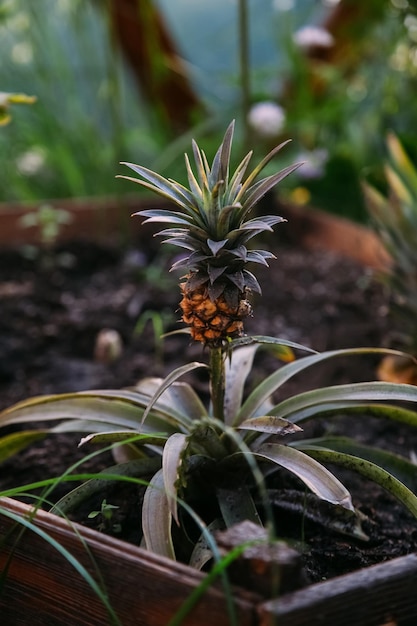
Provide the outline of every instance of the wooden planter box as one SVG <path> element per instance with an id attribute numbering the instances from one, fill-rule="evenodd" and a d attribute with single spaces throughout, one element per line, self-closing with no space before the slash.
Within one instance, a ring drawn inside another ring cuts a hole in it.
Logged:
<path id="1" fill-rule="evenodd" d="M 194 570 L 79 525 L 72 525 L 58 517 L 40 510 L 36 516 L 36 526 L 64 546 L 102 585 L 108 595 L 109 601 L 123 626 L 165 626 L 204 576 Z M 0 514 L 0 535 L 3 539 L 0 554 L 0 571 L 7 567 L 7 577 L 0 600 L 1 623 L 8 626 L 31 624 L 38 626 L 103 626 L 112 623 L 107 611 L 96 594 L 69 562 L 42 537 L 27 529 L 19 538 L 20 525 Z M 204 596 L 185 624 L 226 626 L 228 622 L 227 609 L 221 590 L 211 588 Z M 250 593 L 243 590 L 235 590 L 237 621 L 242 626 L 253 624 L 255 603 Z M 11 499 L 3 498 L 0 505 L 18 516 L 30 516 L 31 507 Z"/>
<path id="2" fill-rule="evenodd" d="M 233 588 L 236 617 L 238 626 L 389 626 L 414 626 L 417 622 L 417 555 L 413 554 L 325 582 L 312 585 L 267 601 L 249 590 L 238 587 Z M 62 544 L 105 589 L 109 600 L 122 626 L 167 626 L 182 604 L 203 580 L 204 575 L 188 567 L 157 556 L 142 549 L 75 524 L 71 525 L 64 520 L 40 510 L 34 518 L 37 528 Z M 7 574 L 0 599 L 1 623 L 8 626 L 32 625 L 37 626 L 104 626 L 114 624 L 99 598 L 67 559 L 47 543 L 43 537 L 26 528 L 20 535 L 21 525 L 0 514 L 0 571 Z M 222 587 L 217 583 L 207 589 L 183 623 L 192 626 L 226 626 L 231 624 Z M 4 497 L 0 503 L 6 510 L 23 518 L 32 514 L 29 506 Z"/>

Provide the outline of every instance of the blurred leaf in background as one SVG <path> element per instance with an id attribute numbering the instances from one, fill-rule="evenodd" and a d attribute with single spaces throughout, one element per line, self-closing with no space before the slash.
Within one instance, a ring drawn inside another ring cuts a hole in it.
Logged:
<path id="1" fill-rule="evenodd" d="M 39 0 L 35 3 L 29 3 L 24 0 L 6 0 L 1 27 L 2 88 L 6 91 L 36 93 L 39 99 L 36 108 L 20 111 L 18 123 L 7 126 L 0 138 L 0 200 L 4 201 L 99 195 L 121 192 L 112 175 L 118 161 L 130 154 L 141 154 L 146 163 L 157 154 L 163 140 L 146 107 L 142 106 L 131 76 L 123 64 L 118 51 L 112 44 L 108 14 L 93 2 L 76 0 Z M 29 172 L 20 166 L 34 153 L 42 155 L 37 167 Z"/>
<path id="2" fill-rule="evenodd" d="M 217 0 L 202 0 L 191 4 L 188 0 L 153 0 L 37 0 L 36 4 L 21 0 L 4 0 L 0 15 L 0 52 L 2 60 L 2 90 L 37 94 L 37 107 L 19 109 L 19 122 L 4 127 L 0 141 L 0 202 L 130 193 L 113 175 L 120 160 L 139 161 L 171 178 L 181 178 L 176 166 L 192 136 L 201 142 L 210 159 L 226 120 L 236 118 L 236 145 L 242 144 L 242 130 L 246 122 L 242 104 L 242 77 L 239 62 L 239 4 Z M 251 106 L 271 102 L 282 110 L 281 136 L 272 138 L 252 132 L 255 157 L 285 138 L 292 137 L 292 153 L 288 152 L 289 161 L 300 158 L 307 163 L 281 190 L 281 195 L 359 220 L 368 219 L 359 187 L 365 168 L 384 162 L 384 138 L 388 130 L 407 135 L 410 143 L 417 141 L 417 111 L 414 101 L 417 73 L 417 21 L 415 0 L 338 0 L 245 0 L 248 17 L 248 50 Z"/>
<path id="3" fill-rule="evenodd" d="M 36 100 L 36 96 L 30 96 L 23 94 L 0 92 L 0 126 L 9 124 L 12 118 L 10 111 L 10 106 L 14 104 L 33 104 Z"/>

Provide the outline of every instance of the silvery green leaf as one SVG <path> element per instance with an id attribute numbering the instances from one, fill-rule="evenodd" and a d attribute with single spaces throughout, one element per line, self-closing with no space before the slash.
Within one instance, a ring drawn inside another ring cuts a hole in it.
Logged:
<path id="1" fill-rule="evenodd" d="M 246 210 L 245 215 L 266 193 L 274 187 L 282 180 L 302 165 L 302 163 L 295 163 L 285 168 L 279 172 L 268 177 L 246 190 L 242 203 Z M 239 193 L 239 200 L 241 196 Z"/>
<path id="2" fill-rule="evenodd" d="M 253 360 L 259 345 L 253 344 L 248 346 L 244 346 L 234 350 L 231 354 L 230 359 L 226 360 L 225 365 L 225 382 L 224 405 L 224 411 L 225 421 L 228 425 L 232 424 L 241 406 L 243 395 L 244 386 L 253 366 Z"/>
<path id="3" fill-rule="evenodd" d="M 369 479 L 378 484 L 394 496 L 408 508 L 413 515 L 417 518 L 417 496 L 401 482 L 386 470 L 371 462 L 365 459 L 333 450 L 306 446 L 305 452 L 313 458 L 325 463 L 333 463 L 350 469 Z"/>
<path id="4" fill-rule="evenodd" d="M 229 175 L 229 170 L 231 154 L 231 149 L 233 140 L 235 121 L 233 120 L 229 125 L 226 131 L 221 145 L 213 161 L 212 170 L 213 180 L 221 179 L 228 183 Z"/>
<path id="5" fill-rule="evenodd" d="M 203 194 L 202 190 L 197 181 L 192 170 L 188 155 L 185 153 L 185 161 L 187 173 L 188 180 L 191 192 L 198 202 L 200 208 L 203 198 Z"/>
<path id="6" fill-rule="evenodd" d="M 228 274 L 227 276 L 230 281 L 235 285 L 237 286 L 240 291 L 243 291 L 246 285 L 245 286 L 245 281 L 243 272 L 239 271 L 237 272 L 232 273 L 234 274 Z"/>
<path id="7" fill-rule="evenodd" d="M 277 153 L 291 141 L 287 140 L 272 149 L 259 163 L 250 173 L 244 182 L 238 195 L 236 199 L 240 199 L 249 191 L 251 186 L 261 172 Z"/>
<path id="8" fill-rule="evenodd" d="M 224 521 L 227 528 L 244 521 L 249 520 L 261 526 L 261 521 L 257 510 L 250 492 L 246 485 L 241 486 L 232 488 L 217 488 L 216 495 L 220 510 Z"/>
<path id="9" fill-rule="evenodd" d="M 196 248 L 194 244 L 187 241 L 185 237 L 177 238 L 179 237 L 172 237 L 162 241 L 161 243 L 167 244 L 174 245 L 181 248 L 192 251 Z"/>
<path id="10" fill-rule="evenodd" d="M 312 448 L 328 449 L 357 457 L 361 459 L 365 459 L 375 464 L 384 469 L 400 481 L 414 493 L 417 493 L 417 467 L 409 460 L 402 456 L 375 446 L 363 444 L 349 437 L 340 436 L 319 437 L 311 439 L 304 439 L 298 442 L 294 442 L 290 445 L 299 449 L 306 451 Z"/>
<path id="11" fill-rule="evenodd" d="M 193 139 L 192 141 L 192 147 L 194 159 L 197 168 L 198 182 L 199 186 L 202 191 L 203 195 L 205 190 L 209 190 L 209 182 L 207 177 L 207 173 L 205 165 L 203 158 L 203 154 L 198 145 Z"/>
<path id="12" fill-rule="evenodd" d="M 244 403 L 239 413 L 238 420 L 239 422 L 256 415 L 258 407 L 292 377 L 310 367 L 331 359 L 348 356 L 380 354 L 399 354 L 406 356 L 402 353 L 385 349 L 375 348 L 358 348 L 354 349 L 348 349 L 334 350 L 315 354 L 303 357 L 284 366 L 269 376 L 253 390 Z M 281 414 L 281 416 L 286 418 L 287 414 Z M 304 347 L 303 350 L 309 350 L 309 348 Z M 278 414 L 275 410 L 273 414 Z M 295 397 L 293 401 L 297 401 Z"/>
<path id="13" fill-rule="evenodd" d="M 251 335 L 238 338 L 231 341 L 228 348 L 232 350 L 242 346 L 256 344 L 270 346 L 279 357 L 286 361 L 294 361 L 294 356 L 291 348 L 294 349 L 310 352 L 317 354 L 316 351 L 303 345 L 286 339 L 262 335 Z M 282 356 L 278 353 L 282 347 Z"/>
<path id="14" fill-rule="evenodd" d="M 417 387 L 414 385 L 391 383 L 387 383 L 376 381 L 332 386 L 301 393 L 281 402 L 272 409 L 274 415 L 290 418 L 295 424 L 298 420 L 298 413 L 309 407 L 316 407 L 317 414 L 326 410 L 326 405 L 333 405 L 334 402 L 343 401 L 348 401 L 352 402 L 356 401 L 361 403 L 368 402 L 394 401 L 417 402 Z"/>
<path id="15" fill-rule="evenodd" d="M 55 503 L 50 512 L 60 516 L 67 515 L 84 502 L 90 500 L 97 493 L 104 493 L 111 481 L 117 481 L 124 477 L 131 478 L 139 478 L 146 477 L 153 474 L 160 469 L 161 463 L 161 458 L 156 456 L 132 460 L 109 467 L 98 473 L 96 477 L 88 480 L 79 485 L 72 490 Z"/>
<path id="16" fill-rule="evenodd" d="M 369 416 L 380 417 L 390 419 L 394 421 L 416 427 L 417 425 L 417 412 L 397 405 L 368 402 L 351 401 L 345 400 L 346 401 L 328 402 L 324 404 L 309 404 L 297 410 L 296 415 L 291 415 L 291 421 L 295 422 L 298 424 L 310 420 L 317 416 L 343 415 L 358 416 L 360 419 L 365 414 Z M 274 410 L 273 405 L 270 410 Z"/>
<path id="17" fill-rule="evenodd" d="M 283 467 L 301 479 L 312 492 L 322 499 L 334 504 L 340 505 L 349 510 L 354 511 L 354 509 L 349 491 L 329 470 L 306 454 L 293 448 L 280 444 L 265 443 L 256 450 L 253 454 L 259 460 L 267 460 Z"/>
<path id="18" fill-rule="evenodd" d="M 149 377 L 138 381 L 134 388 L 135 392 L 144 394 L 145 398 L 145 405 L 148 405 L 151 399 L 158 393 L 158 398 L 155 407 L 165 415 L 165 412 L 170 413 L 176 416 L 180 416 L 189 424 L 194 420 L 199 418 L 207 412 L 201 400 L 194 389 L 187 383 L 176 380 L 177 372 L 179 377 L 184 373 L 184 369 L 178 373 L 178 369 L 172 372 L 173 377 L 172 382 L 163 388 L 161 394 L 160 392 L 165 379 L 154 377 Z M 208 367 L 204 364 L 194 362 L 189 365 L 190 371 L 198 367 Z"/>
<path id="19" fill-rule="evenodd" d="M 253 273 L 245 269 L 244 268 L 243 273 L 245 280 L 245 284 L 247 289 L 254 293 L 261 293 L 261 288 L 256 278 Z"/>
<path id="20" fill-rule="evenodd" d="M 269 266 L 269 265 L 266 259 L 275 259 L 276 257 L 272 253 L 266 254 L 262 251 L 254 250 L 250 250 L 247 254 L 247 262 L 251 262 L 261 264 L 267 267 Z"/>
<path id="21" fill-rule="evenodd" d="M 302 431 L 302 428 L 282 418 L 269 415 L 261 416 L 250 418 L 239 424 L 237 428 L 245 430 L 272 434 L 280 436 L 283 436 Z"/>
<path id="22" fill-rule="evenodd" d="M 188 364 L 175 369 L 161 382 L 158 388 L 154 393 L 147 406 L 142 418 L 142 423 L 145 422 L 148 415 L 158 400 L 162 395 L 165 392 L 180 378 L 191 371 L 200 368 L 207 368 L 206 364 L 198 362 L 192 362 Z"/>
<path id="23" fill-rule="evenodd" d="M 188 564 L 195 569 L 200 570 L 213 558 L 213 554 L 206 536 L 207 532 L 212 533 L 219 530 L 223 530 L 224 526 L 221 520 L 217 519 L 212 522 L 207 526 L 206 533 L 202 533 L 195 545 Z"/>
<path id="24" fill-rule="evenodd" d="M 241 208 L 241 204 L 233 204 L 231 205 L 223 206 L 217 221 L 217 232 L 219 237 L 223 238 L 227 236 L 233 226 L 238 226 L 239 224 L 238 214 Z"/>
<path id="25" fill-rule="evenodd" d="M 149 188 L 158 194 L 174 202 L 178 205 L 188 209 L 193 206 L 193 199 L 190 193 L 188 199 L 184 194 L 184 188 L 180 189 L 177 183 L 173 181 L 170 181 L 157 173 L 142 166 L 126 162 L 120 163 L 127 166 L 145 179 L 143 180 L 125 176 L 120 176 L 118 177 L 127 179 Z"/>
<path id="26" fill-rule="evenodd" d="M 142 526 L 145 543 L 147 549 L 155 553 L 169 558 L 175 560 L 175 554 L 171 532 L 171 513 L 169 507 L 168 499 L 166 494 L 162 468 L 151 479 L 145 492 L 142 509 Z"/>
<path id="27" fill-rule="evenodd" d="M 248 260 L 248 253 L 247 248 L 243 245 L 241 245 L 236 248 L 229 250 L 227 250 L 227 253 L 238 258 L 242 261 L 246 263 Z"/>
<path id="28" fill-rule="evenodd" d="M 210 250 L 215 257 L 219 251 L 220 250 L 228 243 L 227 239 L 219 241 L 214 241 L 210 239 L 207 239 L 207 244 Z"/>
<path id="29" fill-rule="evenodd" d="M 42 421 L 58 421 L 64 419 L 71 419 L 74 423 L 73 431 L 77 431 L 77 420 L 88 420 L 106 424 L 116 424 L 120 427 L 137 430 L 145 408 L 125 393 L 118 390 L 101 390 L 97 391 L 81 392 L 41 396 L 22 401 L 8 408 L 0 413 L 0 422 L 2 426 L 13 424 L 30 423 Z"/>
<path id="30" fill-rule="evenodd" d="M 92 433 L 81 439 L 78 445 L 78 447 L 93 443 L 96 444 L 105 444 L 107 445 L 113 443 L 126 442 L 133 443 L 136 445 L 157 445 L 161 446 L 167 441 L 167 435 L 160 435 L 156 434 L 148 435 L 136 435 L 131 431 L 110 431 L 108 432 Z"/>
<path id="31" fill-rule="evenodd" d="M 227 268 L 225 266 L 219 267 L 215 267 L 209 264 L 207 267 L 207 271 L 210 281 L 211 285 L 212 284 L 225 272 Z"/>
<path id="32" fill-rule="evenodd" d="M 8 434 L 0 438 L 0 462 L 2 462 L 9 458 L 10 458 L 33 443 L 42 439 L 50 432 L 47 430 L 35 429 L 37 430 L 26 430 Z"/>
<path id="33" fill-rule="evenodd" d="M 170 223 L 179 224 L 183 224 L 188 227 L 193 218 L 187 216 L 186 214 L 166 209 L 145 209 L 132 214 L 132 216 L 137 216 L 146 217 L 145 223 L 150 222 Z"/>
<path id="34" fill-rule="evenodd" d="M 228 188 L 227 204 L 235 204 L 235 199 L 238 195 L 242 186 L 242 182 L 249 163 L 253 155 L 253 151 L 250 151 L 243 159 L 238 166 L 235 171 L 230 181 Z"/>
<path id="35" fill-rule="evenodd" d="M 184 434 L 178 433 L 174 433 L 167 440 L 163 450 L 162 466 L 165 489 L 169 510 L 174 520 L 179 525 L 177 501 L 177 482 L 182 460 L 182 456 L 187 444 L 187 438 Z"/>

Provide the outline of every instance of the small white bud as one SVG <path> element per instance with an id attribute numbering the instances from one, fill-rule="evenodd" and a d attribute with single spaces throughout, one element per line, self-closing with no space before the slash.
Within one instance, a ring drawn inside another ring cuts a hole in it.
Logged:
<path id="1" fill-rule="evenodd" d="M 334 38 L 328 31 L 323 28 L 315 26 L 305 26 L 296 31 L 293 36 L 293 41 L 300 49 L 304 50 L 313 47 L 330 48 L 334 43 Z"/>
<path id="2" fill-rule="evenodd" d="M 328 159 L 328 151 L 325 149 L 319 148 L 311 151 L 300 153 L 297 158 L 297 161 L 302 161 L 303 165 L 298 170 L 299 177 L 305 179 L 316 179 L 323 176 L 326 163 Z"/>
<path id="3" fill-rule="evenodd" d="M 283 129 L 285 122 L 285 112 L 283 108 L 274 102 L 268 101 L 256 103 L 251 109 L 248 116 L 249 125 L 262 138 L 268 139 L 276 137 Z"/>

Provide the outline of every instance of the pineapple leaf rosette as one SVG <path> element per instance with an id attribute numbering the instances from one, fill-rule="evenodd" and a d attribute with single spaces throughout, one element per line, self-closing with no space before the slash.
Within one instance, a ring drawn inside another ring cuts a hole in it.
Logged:
<path id="1" fill-rule="evenodd" d="M 417 357 L 417 327 L 416 323 L 417 307 L 417 169 L 397 136 L 391 132 L 386 139 L 389 159 L 384 169 L 387 189 L 385 194 L 367 182 L 363 182 L 363 190 L 372 225 L 382 244 L 386 255 L 381 255 L 385 265 L 379 275 L 380 280 L 390 288 L 390 311 L 393 324 L 393 343 Z M 397 357 L 387 357 L 381 363 L 378 369 L 378 374 L 381 380 L 417 384 L 417 366 L 408 360 Z"/>
<path id="2" fill-rule="evenodd" d="M 272 188 L 302 164 L 293 164 L 279 172 L 257 181 L 258 175 L 287 142 L 283 143 L 270 152 L 254 170 L 244 179 L 253 152 L 245 157 L 234 172 L 230 172 L 230 160 L 234 126 L 231 122 L 210 167 L 205 154 L 194 141 L 192 145 L 195 164 L 195 173 L 186 154 L 185 159 L 189 185 L 189 189 L 174 181 L 166 179 L 144 167 L 128 163 L 124 163 L 143 178 L 139 179 L 123 176 L 157 193 L 172 202 L 179 210 L 153 209 L 140 211 L 136 214 L 147 218 L 145 222 L 163 222 L 171 226 L 159 232 L 166 242 L 187 250 L 187 254 L 171 268 L 183 268 L 188 271 L 181 286 L 183 297 L 180 303 L 183 321 L 190 327 L 192 338 L 209 346 L 221 346 L 226 341 L 243 335 L 243 320 L 252 310 L 247 296 L 252 292 L 260 292 L 260 286 L 255 276 L 247 268 L 248 263 L 265 264 L 275 256 L 268 251 L 248 248 L 248 243 L 257 235 L 265 231 L 271 231 L 273 226 L 284 221 L 282 217 L 271 215 L 250 218 L 251 212 L 257 202 Z"/>
<path id="3" fill-rule="evenodd" d="M 123 481 L 146 484 L 141 513 L 144 547 L 171 558 L 180 558 L 199 569 L 220 556 L 212 533 L 246 519 L 269 528 L 269 540 L 273 538 L 277 499 L 285 498 L 280 469 L 295 478 L 304 518 L 312 498 L 327 508 L 323 517 L 332 529 L 359 540 L 367 540 L 349 490 L 326 465 L 347 467 L 374 481 L 392 493 L 417 517 L 415 466 L 407 457 L 333 434 L 311 439 L 300 437 L 304 424 L 318 418 L 344 415 L 390 419 L 417 428 L 417 414 L 412 407 L 417 401 L 417 386 L 376 381 L 326 386 L 279 398 L 283 387 L 290 380 L 326 362 L 353 357 L 386 354 L 408 356 L 395 351 L 376 348 L 337 349 L 321 353 L 281 338 L 244 335 L 243 320 L 250 314 L 249 293 L 261 291 L 258 282 L 247 268 L 248 263 L 267 265 L 273 255 L 267 251 L 248 247 L 254 237 L 284 220 L 274 215 L 251 217 L 251 211 L 262 196 L 298 167 L 299 163 L 259 180 L 258 175 L 285 143 L 274 149 L 247 175 L 250 152 L 233 172 L 229 171 L 234 124 L 230 124 L 210 167 L 203 151 L 193 142 L 194 172 L 186 155 L 189 188 L 138 165 L 128 164 L 141 178 L 129 178 L 170 201 L 174 208 L 148 209 L 138 213 L 148 221 L 167 224 L 158 234 L 187 253 L 172 266 L 183 271 L 181 308 L 183 321 L 189 326 L 192 338 L 207 349 L 210 362 L 189 362 L 171 371 L 165 378 L 146 377 L 128 389 L 91 390 L 30 398 L 0 412 L 0 462 L 47 435 L 65 432 L 84 433 L 80 444 L 88 450 L 91 443 L 100 451 L 112 449 L 116 464 L 79 485 L 54 504 L 52 512 L 67 516 L 87 501 L 102 495 L 110 502 L 109 489 Z M 252 368 L 259 349 L 269 350 L 280 359 L 276 369 L 255 384 L 251 380 Z M 210 399 L 207 406 L 192 385 L 180 379 L 203 367 L 209 373 Z M 299 481 L 311 492 L 307 499 Z M 58 482 L 72 479 L 65 473 Z M 295 360 L 295 352 L 307 353 Z"/>

